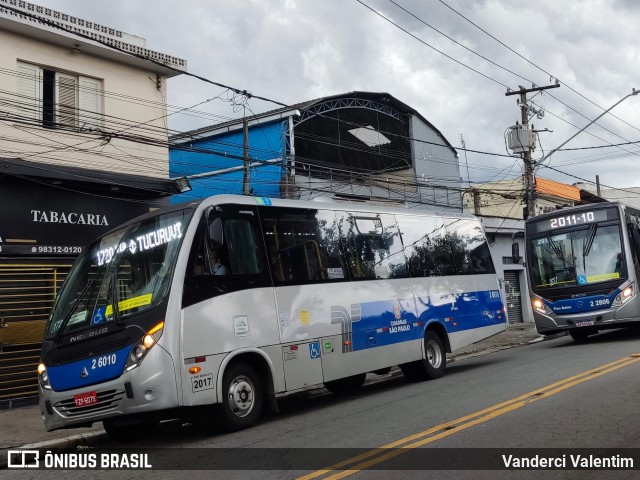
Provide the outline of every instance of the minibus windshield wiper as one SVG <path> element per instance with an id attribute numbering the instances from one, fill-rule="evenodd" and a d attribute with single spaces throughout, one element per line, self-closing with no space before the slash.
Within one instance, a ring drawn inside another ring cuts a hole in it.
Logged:
<path id="1" fill-rule="evenodd" d="M 117 268 L 115 268 L 111 277 L 110 283 L 110 287 L 112 299 L 113 308 L 113 314 L 116 325 L 121 325 L 122 323 L 119 312 L 119 300 L 117 284 Z"/>
<path id="2" fill-rule="evenodd" d="M 89 290 L 89 289 L 93 290 L 93 286 L 97 283 L 95 279 L 89 279 L 80 293 L 69 311 L 65 316 L 55 336 L 54 341 L 56 343 L 58 343 L 68 323 L 84 297 Z"/>

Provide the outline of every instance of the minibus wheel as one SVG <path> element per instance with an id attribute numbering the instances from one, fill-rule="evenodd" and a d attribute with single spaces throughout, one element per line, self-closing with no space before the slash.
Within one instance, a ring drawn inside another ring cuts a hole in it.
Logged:
<path id="1" fill-rule="evenodd" d="M 117 417 L 113 419 L 105 419 L 103 422 L 104 429 L 111 439 L 119 443 L 127 443 L 140 440 L 150 435 L 157 426 L 159 422 L 151 419 L 139 420 L 127 418 L 123 419 Z"/>
<path id="2" fill-rule="evenodd" d="M 233 431 L 241 430 L 249 427 L 256 423 L 261 413 L 264 400 L 264 392 L 262 384 L 256 371 L 252 366 L 242 363 L 236 363 L 229 366 L 224 374 L 222 390 L 223 396 L 220 411 L 221 423 L 226 430 Z"/>
<path id="3" fill-rule="evenodd" d="M 443 342 L 440 336 L 434 330 L 428 330 L 425 335 L 424 341 L 425 349 L 425 359 L 400 365 L 401 370 L 406 378 L 410 381 L 417 381 L 441 378 L 444 374 L 446 366 L 446 354 Z"/>
<path id="4" fill-rule="evenodd" d="M 347 377 L 331 381 L 328 381 L 324 383 L 325 388 L 333 393 L 343 393 L 355 391 L 359 389 L 363 386 L 366 377 L 366 373 L 356 375 Z"/>

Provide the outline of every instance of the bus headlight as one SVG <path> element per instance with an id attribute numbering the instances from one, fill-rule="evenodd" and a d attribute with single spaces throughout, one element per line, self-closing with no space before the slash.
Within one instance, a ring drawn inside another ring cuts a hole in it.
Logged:
<path id="1" fill-rule="evenodd" d="M 38 378 L 40 385 L 43 389 L 51 389 L 51 387 L 49 381 L 48 372 L 47 374 L 46 366 L 42 363 L 40 363 L 37 368 Z"/>
<path id="2" fill-rule="evenodd" d="M 635 292 L 634 283 L 624 289 L 621 293 L 617 295 L 612 304 L 612 307 L 618 307 L 626 303 L 630 300 L 635 296 Z"/>
<path id="3" fill-rule="evenodd" d="M 551 315 L 553 313 L 551 309 L 540 299 L 533 299 L 532 302 L 533 309 L 540 313 L 547 315 Z"/>
<path id="4" fill-rule="evenodd" d="M 125 372 L 137 367 L 152 347 L 156 344 L 163 332 L 164 322 L 160 322 L 146 333 L 132 348 L 127 359 L 124 370 Z"/>

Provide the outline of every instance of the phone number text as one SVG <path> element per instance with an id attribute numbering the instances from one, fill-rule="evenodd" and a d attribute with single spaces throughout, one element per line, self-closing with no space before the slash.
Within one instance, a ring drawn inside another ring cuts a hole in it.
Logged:
<path id="1" fill-rule="evenodd" d="M 83 247 L 77 246 L 38 246 L 33 248 L 39 253 L 58 253 L 73 254 L 77 254 L 82 253 Z"/>

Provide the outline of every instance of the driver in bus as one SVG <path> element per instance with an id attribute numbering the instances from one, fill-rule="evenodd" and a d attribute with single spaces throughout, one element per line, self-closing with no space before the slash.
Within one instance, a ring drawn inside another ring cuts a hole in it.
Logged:
<path id="1" fill-rule="evenodd" d="M 211 273 L 213 275 L 228 275 L 229 271 L 228 267 L 222 263 L 221 256 L 221 248 L 210 248 Z"/>

